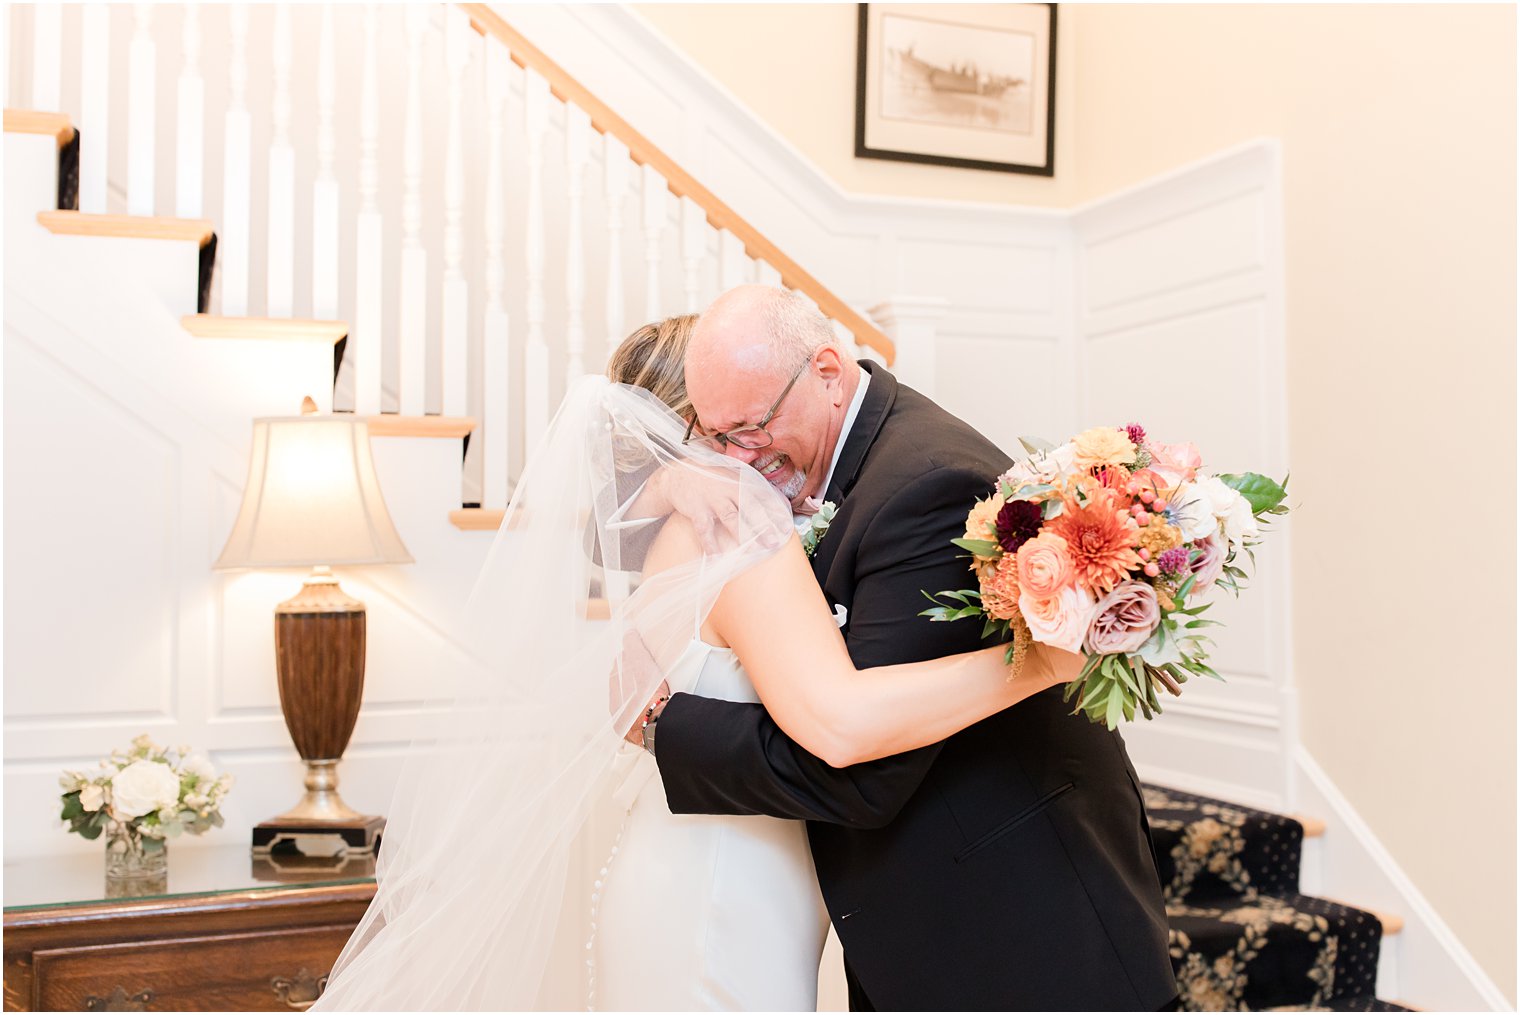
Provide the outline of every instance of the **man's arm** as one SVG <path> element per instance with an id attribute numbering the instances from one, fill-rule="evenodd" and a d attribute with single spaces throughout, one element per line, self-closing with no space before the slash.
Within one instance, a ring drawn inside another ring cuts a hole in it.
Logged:
<path id="1" fill-rule="evenodd" d="M 877 828 L 891 821 L 918 786 L 940 749 L 940 744 L 844 769 L 832 768 L 787 737 L 761 707 L 677 693 L 665 707 L 657 726 L 656 753 L 671 810 L 676 813 L 763 814 Z M 961 588 L 974 581 L 950 540 L 962 536 L 965 517 L 975 499 L 986 494 L 992 480 L 973 470 L 943 468 L 917 478 L 878 510 L 861 542 L 847 643 L 850 655 L 859 668 L 941 657 L 982 647 L 978 623 L 933 623 L 919 615 L 925 605 L 921 590 Z"/>

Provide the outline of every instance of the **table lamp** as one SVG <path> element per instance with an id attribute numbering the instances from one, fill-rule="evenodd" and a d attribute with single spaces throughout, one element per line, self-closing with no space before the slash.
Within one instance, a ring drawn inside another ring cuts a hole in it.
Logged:
<path id="1" fill-rule="evenodd" d="M 338 795 L 336 769 L 354 728 L 361 704 L 366 650 L 365 605 L 342 591 L 331 566 L 412 563 L 389 515 L 375 473 L 366 421 L 346 415 L 319 415 L 308 397 L 299 416 L 255 419 L 248 476 L 239 513 L 214 570 L 312 566 L 300 592 L 275 608 L 275 647 L 280 702 L 286 726 L 306 767 L 304 796 L 292 809 L 253 828 L 254 853 L 303 847 L 314 835 L 327 838 L 334 852 L 373 853 L 385 819 L 355 812 Z"/>

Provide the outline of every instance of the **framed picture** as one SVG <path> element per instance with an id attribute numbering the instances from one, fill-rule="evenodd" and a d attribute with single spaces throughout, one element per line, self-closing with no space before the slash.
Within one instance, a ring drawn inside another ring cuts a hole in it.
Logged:
<path id="1" fill-rule="evenodd" d="M 1053 176 L 1056 4 L 891 4 L 859 4 L 856 134 L 856 156 L 1049 176 Z"/>

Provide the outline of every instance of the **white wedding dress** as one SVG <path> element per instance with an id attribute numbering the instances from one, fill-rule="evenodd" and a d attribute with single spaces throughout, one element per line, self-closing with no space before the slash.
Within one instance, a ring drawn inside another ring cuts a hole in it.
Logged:
<path id="1" fill-rule="evenodd" d="M 628 745 L 619 762 L 628 772 L 616 798 L 625 816 L 616 849 L 607 866 L 594 911 L 592 1007 L 607 1010 L 816 1011 L 818 967 L 829 926 L 802 822 L 761 816 L 672 815 L 653 757 Z M 732 701 L 757 702 L 759 698 L 733 652 L 696 639 L 669 674 L 670 688 Z"/>

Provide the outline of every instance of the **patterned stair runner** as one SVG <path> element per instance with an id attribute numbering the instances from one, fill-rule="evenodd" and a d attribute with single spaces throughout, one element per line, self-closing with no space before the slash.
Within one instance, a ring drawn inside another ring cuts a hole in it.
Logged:
<path id="1" fill-rule="evenodd" d="M 1168 906 L 1171 952 L 1185 1011 L 1407 1011 L 1374 996 L 1382 931 L 1379 920 L 1370 913 L 1298 893 L 1304 829 L 1295 819 L 1157 786 L 1144 787 L 1153 843 Z"/>

